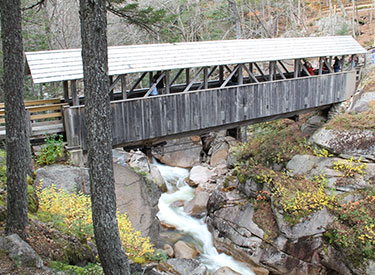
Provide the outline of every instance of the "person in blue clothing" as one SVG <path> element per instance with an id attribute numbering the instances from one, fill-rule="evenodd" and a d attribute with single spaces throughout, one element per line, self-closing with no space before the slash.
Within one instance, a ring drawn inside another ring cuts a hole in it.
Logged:
<path id="1" fill-rule="evenodd" d="M 150 94 L 151 96 L 155 96 L 159 94 L 159 92 L 162 93 L 162 89 L 164 88 L 163 79 L 161 79 L 156 85 L 153 90 L 152 90 Z M 158 78 L 161 76 L 162 72 L 160 71 L 159 71 L 153 76 L 152 81 L 152 85 L 157 82 Z"/>

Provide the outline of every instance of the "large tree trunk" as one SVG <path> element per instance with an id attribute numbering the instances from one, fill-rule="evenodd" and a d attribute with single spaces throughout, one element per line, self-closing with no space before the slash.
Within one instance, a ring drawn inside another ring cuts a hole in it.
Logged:
<path id="1" fill-rule="evenodd" d="M 82 43 L 82 54 L 84 74 L 85 110 L 85 120 L 87 136 L 88 159 L 91 190 L 92 207 L 94 230 L 95 238 L 101 263 L 104 270 L 105 274 L 130 274 L 128 260 L 124 252 L 119 235 L 116 214 L 116 203 L 112 156 L 112 137 L 111 114 L 109 91 L 108 63 L 106 30 L 107 26 L 106 9 L 106 0 L 80 0 L 81 29 Z"/>
<path id="2" fill-rule="evenodd" d="M 20 0 L 6 1 L 0 1 L 3 55 L 4 77 L 4 87 L 6 134 L 7 162 L 7 215 L 6 234 L 17 233 L 24 238 L 25 228 L 28 222 L 27 193 L 27 174 L 31 161 L 29 154 L 29 142 L 27 134 L 27 127 L 23 93 L 23 80 L 24 74 L 23 70 L 24 64 L 21 19 L 21 5 Z"/>

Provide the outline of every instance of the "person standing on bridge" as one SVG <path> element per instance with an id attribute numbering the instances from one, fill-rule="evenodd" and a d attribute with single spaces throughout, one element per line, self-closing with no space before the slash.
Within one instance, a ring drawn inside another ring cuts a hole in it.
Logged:
<path id="1" fill-rule="evenodd" d="M 159 78 L 162 74 L 162 73 L 163 72 L 159 71 L 153 76 L 152 80 L 152 84 L 153 86 L 156 82 L 156 86 L 150 94 L 150 95 L 155 96 L 159 94 L 162 94 L 164 87 L 164 82 L 163 84 L 164 78 L 163 78 L 159 80 L 161 81 L 157 82 Z"/>

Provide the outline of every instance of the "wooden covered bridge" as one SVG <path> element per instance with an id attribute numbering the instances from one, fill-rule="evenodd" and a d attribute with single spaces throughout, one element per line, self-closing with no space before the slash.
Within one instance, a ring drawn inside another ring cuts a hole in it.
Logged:
<path id="1" fill-rule="evenodd" d="M 169 44 L 158 44 L 109 47 L 109 77 L 111 82 L 110 91 L 102 91 L 112 98 L 113 147 L 151 145 L 172 138 L 203 133 L 216 130 L 233 128 L 249 124 L 290 116 L 313 109 L 326 108 L 333 104 L 347 100 L 355 92 L 355 83 L 357 59 L 361 60 L 366 51 L 351 36 L 286 38 L 198 42 Z M 83 76 L 81 54 L 81 49 L 65 50 L 26 53 L 27 64 L 34 83 L 63 82 L 64 96 L 57 104 L 54 111 L 48 111 L 49 119 L 43 123 L 59 125 L 61 131 L 65 132 L 69 148 L 74 149 L 85 149 L 84 97 L 77 87 Z M 314 69 L 309 68 L 307 63 L 311 63 Z M 158 95 L 152 96 L 156 89 Z M 55 115 L 57 122 L 52 120 Z"/>

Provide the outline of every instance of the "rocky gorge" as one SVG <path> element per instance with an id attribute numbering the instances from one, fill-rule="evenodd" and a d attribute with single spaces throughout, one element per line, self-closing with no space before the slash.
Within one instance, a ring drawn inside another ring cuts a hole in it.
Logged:
<path id="1" fill-rule="evenodd" d="M 367 92 L 351 108 L 350 112 L 341 112 L 328 120 L 327 113 L 316 113 L 303 116 L 299 122 L 284 120 L 251 127 L 248 142 L 240 143 L 223 132 L 171 141 L 163 147 L 153 149 L 152 155 L 162 163 L 189 169 L 183 180 L 193 189 L 192 199 L 175 201 L 171 207 L 180 208 L 189 215 L 204 220 L 212 234 L 213 244 L 219 253 L 223 252 L 244 263 L 256 274 L 375 274 L 375 256 L 373 252 L 375 242 L 374 223 L 375 210 L 372 205 L 375 200 L 375 139 L 373 123 L 375 93 Z M 182 234 L 173 224 L 163 222 L 157 215 L 159 211 L 158 205 L 161 194 L 171 188 L 163 177 L 159 167 L 141 151 L 126 151 L 115 149 L 113 153 L 117 203 L 120 212 L 126 212 L 134 228 L 150 238 L 156 247 L 163 249 L 168 258 L 163 264 L 152 264 L 145 269 L 134 263 L 133 270 L 142 270 L 148 274 L 208 274 L 207 267 L 199 262 L 201 247 Z M 42 183 L 42 189 L 52 185 L 72 193 L 79 191 L 90 194 L 87 168 L 56 164 L 38 169 L 34 181 L 36 185 Z M 86 252 L 75 258 L 74 264 L 84 264 L 94 260 L 95 248 L 90 245 L 83 248 Z M 0 246 L 7 249 L 20 242 L 16 237 L 0 239 Z M 240 274 L 224 266 L 211 274 Z M 40 258 L 32 253 L 31 257 L 41 267 Z"/>

